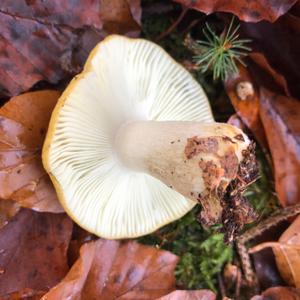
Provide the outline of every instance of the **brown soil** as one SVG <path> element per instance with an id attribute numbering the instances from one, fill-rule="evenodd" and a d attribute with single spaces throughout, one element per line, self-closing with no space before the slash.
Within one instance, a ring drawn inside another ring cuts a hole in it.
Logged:
<path id="1" fill-rule="evenodd" d="M 213 137 L 200 138 L 196 136 L 192 137 L 187 140 L 187 144 L 185 148 L 185 154 L 188 159 L 192 158 L 201 152 L 204 153 L 217 153 L 218 149 L 218 142 L 217 138 Z"/>
<path id="2" fill-rule="evenodd" d="M 235 179 L 231 181 L 225 192 L 221 198 L 221 204 L 223 208 L 222 217 L 222 221 L 223 227 L 221 230 L 225 235 L 224 239 L 226 243 L 232 242 L 237 233 L 242 229 L 245 224 L 253 222 L 256 218 L 256 214 L 250 204 L 244 196 L 243 198 L 243 194 L 247 187 L 252 183 L 258 178 L 258 165 L 255 156 L 255 145 L 253 141 L 247 149 L 243 151 L 243 160 L 240 164 L 238 170 L 237 175 Z"/>

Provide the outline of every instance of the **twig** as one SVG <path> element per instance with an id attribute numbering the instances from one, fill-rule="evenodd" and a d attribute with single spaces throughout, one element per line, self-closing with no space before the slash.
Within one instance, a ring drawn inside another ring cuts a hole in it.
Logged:
<path id="1" fill-rule="evenodd" d="M 240 298 L 241 281 L 241 273 L 240 269 L 238 269 L 236 281 L 235 292 L 235 300 L 239 300 Z"/>
<path id="2" fill-rule="evenodd" d="M 265 231 L 276 225 L 281 222 L 300 213 L 300 204 L 284 208 L 278 213 L 264 220 L 254 227 L 250 229 L 244 233 L 237 239 L 236 244 L 237 250 L 241 259 L 241 263 L 244 274 L 246 281 L 249 286 L 258 288 L 257 279 L 253 269 L 248 251 L 246 247 L 246 243 L 251 240 L 260 235 Z"/>
<path id="3" fill-rule="evenodd" d="M 184 36 L 190 32 L 197 24 L 204 21 L 206 17 L 206 15 L 200 17 L 199 18 L 192 21 L 191 22 L 184 30 L 182 33 L 183 35 Z"/>
<path id="4" fill-rule="evenodd" d="M 249 257 L 248 251 L 246 247 L 242 241 L 239 240 L 241 239 L 237 239 L 236 243 L 237 251 L 241 260 L 241 262 L 242 268 L 247 285 L 252 287 L 253 286 L 256 284 L 257 280 L 251 264 L 250 255 Z"/>
<path id="5" fill-rule="evenodd" d="M 181 13 L 175 22 L 167 29 L 163 32 L 156 38 L 156 42 L 158 42 L 171 33 L 175 30 L 178 25 L 182 20 L 186 14 L 189 9 L 190 8 L 184 7 Z"/>

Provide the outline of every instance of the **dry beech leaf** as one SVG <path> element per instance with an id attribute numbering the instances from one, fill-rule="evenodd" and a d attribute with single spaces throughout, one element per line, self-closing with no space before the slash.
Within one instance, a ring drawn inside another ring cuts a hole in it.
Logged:
<path id="1" fill-rule="evenodd" d="M 300 124 L 300 102 L 288 97 L 278 95 L 262 88 L 260 94 L 260 114 L 267 138 L 273 160 L 275 172 L 275 188 L 281 203 L 284 206 L 292 205 L 298 203 L 300 200 Z"/>
<path id="2" fill-rule="evenodd" d="M 100 3 L 100 18 L 103 23 L 103 29 L 108 33 L 120 33 L 124 34 L 129 33 L 132 31 L 138 31 L 139 27 L 138 23 L 140 23 L 141 17 L 140 0 L 101 0 Z"/>
<path id="3" fill-rule="evenodd" d="M 187 290 L 189 291 L 181 290 L 176 290 L 167 295 L 157 299 L 158 300 L 215 300 L 216 298 L 216 296 L 212 291 L 208 290 Z"/>
<path id="4" fill-rule="evenodd" d="M 136 36 L 139 32 L 139 24 L 141 16 L 140 0 L 80 0 L 76 1 L 68 0 L 37 1 L 1 0 L 0 9 L 0 24 L 1 30 L 0 49 L 0 96 L 13 96 L 27 90 L 38 81 L 45 80 L 52 83 L 56 83 L 67 76 L 79 72 L 89 53 L 94 46 L 109 33 L 127 34 Z"/>
<path id="5" fill-rule="evenodd" d="M 40 300 L 42 296 L 47 292 L 45 291 L 38 291 L 27 288 L 17 292 L 10 293 L 3 297 L 1 297 L 1 300 Z"/>
<path id="6" fill-rule="evenodd" d="M 278 286 L 283 286 L 285 285 L 284 281 L 281 276 L 276 264 L 275 256 L 271 248 L 266 248 L 261 251 L 256 252 L 251 255 L 251 259 L 254 267 L 259 286 L 261 291 L 263 291 L 271 287 Z M 253 240 L 253 245 L 257 245 L 265 242 L 274 241 L 278 241 L 282 233 L 287 229 L 290 224 L 291 223 L 287 221 L 283 221 L 269 228 L 265 228 L 264 232 L 257 236 Z"/>
<path id="7" fill-rule="evenodd" d="M 260 106 L 259 86 L 263 86 L 270 89 L 276 93 L 290 95 L 287 83 L 284 77 L 273 69 L 264 55 L 256 52 L 249 53 L 249 59 L 247 62 L 247 68 L 241 65 L 238 66 L 238 72 L 230 74 L 225 82 L 224 81 L 226 91 L 238 115 L 249 129 L 250 128 L 259 143 L 265 148 L 267 147 L 266 137 L 262 127 L 262 125 L 259 114 Z"/>
<path id="8" fill-rule="evenodd" d="M 72 231 L 72 221 L 64 214 L 39 213 L 26 209 L 22 209 L 5 227 L 0 230 L 0 247 L 1 251 L 0 260 L 1 277 L 0 284 L 0 300 L 9 294 L 16 292 L 17 293 L 25 289 L 30 289 L 38 291 L 42 291 L 47 290 L 59 282 L 65 275 L 68 271 L 67 258 L 67 250 Z"/>
<path id="9" fill-rule="evenodd" d="M 276 263 L 282 277 L 288 284 L 295 287 L 300 288 L 300 230 L 300 215 L 297 218 L 281 236 L 277 242 L 268 242 L 262 243 L 250 249 L 250 253 L 254 253 L 262 250 L 268 247 L 271 247 L 274 253 L 276 259 Z"/>
<path id="10" fill-rule="evenodd" d="M 220 0 L 174 0 L 186 6 L 200 11 L 206 14 L 210 14 L 214 12 L 228 12 L 234 14 L 239 17 L 239 19 L 243 20 L 247 22 L 257 22 L 262 20 L 266 20 L 270 22 L 275 22 L 278 18 L 289 10 L 298 0 L 256 0 L 252 1 L 242 0 L 237 1 L 235 0 L 226 0 L 228 1 Z"/>
<path id="11" fill-rule="evenodd" d="M 56 286 L 49 291 L 42 299 L 45 300 L 57 300 L 78 299 L 82 300 L 99 299 L 155 299 L 164 295 L 172 291 L 175 285 L 174 271 L 178 258 L 172 253 L 147 246 L 141 245 L 135 242 L 122 242 L 111 240 L 98 239 L 97 241 L 84 244 L 81 248 L 80 253 L 80 257 L 63 280 Z"/>
<path id="12" fill-rule="evenodd" d="M 297 289 L 289 287 L 274 287 L 270 288 L 265 291 L 260 295 L 255 296 L 250 299 L 252 300 L 299 300 L 300 298 L 300 291 Z"/>
<path id="13" fill-rule="evenodd" d="M 1 137 L 0 146 L 0 198 L 14 200 L 21 206 L 33 209 L 39 211 L 64 212 L 57 199 L 56 193 L 49 178 L 42 165 L 41 156 L 41 150 L 51 114 L 54 107 L 60 94 L 55 91 L 38 91 L 24 94 L 14 97 L 0 109 L 0 133 Z"/>
<path id="14" fill-rule="evenodd" d="M 19 204 L 17 202 L 13 201 L 0 199 L 0 229 L 7 224 L 10 219 L 12 218 L 19 212 L 20 208 Z"/>
<path id="15" fill-rule="evenodd" d="M 266 139 L 265 134 L 262 128 L 262 125 L 259 114 L 259 93 L 248 69 L 240 65 L 239 66 L 239 72 L 231 74 L 224 83 L 226 91 L 238 115 L 247 127 L 252 131 L 254 135 L 261 145 L 266 146 Z"/>

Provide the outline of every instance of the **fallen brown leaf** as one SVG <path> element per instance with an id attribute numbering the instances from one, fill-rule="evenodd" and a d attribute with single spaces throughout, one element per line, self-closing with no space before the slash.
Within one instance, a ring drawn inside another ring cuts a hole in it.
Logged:
<path id="1" fill-rule="evenodd" d="M 298 203 L 300 200 L 300 144 L 300 102 L 292 98 L 278 95 L 262 88 L 260 92 L 260 114 L 267 138 L 270 150 L 272 155 L 275 172 L 275 188 L 281 203 L 284 206 L 292 205 Z"/>
<path id="2" fill-rule="evenodd" d="M 288 11 L 298 0 L 253 0 L 255 1 L 239 0 L 240 1 L 232 0 L 227 1 L 221 0 L 174 0 L 177 2 L 181 3 L 186 6 L 200 11 L 206 14 L 210 14 L 214 12 L 228 12 L 234 14 L 239 17 L 239 19 L 243 20 L 247 22 L 257 22 L 262 20 L 266 20 L 270 22 L 274 22 L 282 15 Z"/>
<path id="3" fill-rule="evenodd" d="M 251 260 L 253 264 L 255 272 L 256 277 L 261 291 L 265 290 L 271 287 L 278 286 L 284 286 L 285 283 L 281 276 L 276 264 L 275 256 L 271 248 L 266 248 L 261 251 L 257 252 L 251 254 Z M 254 237 L 251 242 L 254 245 L 262 244 L 263 243 L 273 241 L 277 241 L 285 230 L 290 226 L 290 222 L 284 221 L 274 225 L 269 228 L 264 227 L 264 231 Z M 256 230 L 256 227 L 253 227 L 253 230 Z"/>
<path id="4" fill-rule="evenodd" d="M 103 30 L 108 33 L 112 34 L 115 33 L 124 34 L 128 33 L 132 35 L 134 31 L 137 32 L 140 30 L 139 25 L 141 18 L 140 0 L 101 0 L 100 3 L 100 18 L 103 23 Z"/>
<path id="5" fill-rule="evenodd" d="M 212 291 L 208 290 L 187 290 L 189 291 L 181 290 L 176 290 L 167 295 L 157 299 L 158 300 L 215 300 L 216 298 L 216 296 Z"/>
<path id="6" fill-rule="evenodd" d="M 80 252 L 80 257 L 63 280 L 56 286 L 43 296 L 42 300 L 56 300 L 79 299 L 83 300 L 98 299 L 155 299 L 164 295 L 172 291 L 175 285 L 175 279 L 173 274 L 178 258 L 172 253 L 147 246 L 141 245 L 135 242 L 122 242 L 111 240 L 105 240 L 101 239 L 94 242 L 87 243 L 82 246 Z"/>
<path id="7" fill-rule="evenodd" d="M 38 291 L 26 288 L 22 290 L 17 292 L 10 293 L 3 297 L 1 297 L 1 300 L 40 300 L 42 296 L 47 292 L 43 291 Z"/>
<path id="8" fill-rule="evenodd" d="M 30 208 L 39 211 L 64 212 L 57 199 L 56 193 L 49 178 L 42 165 L 41 156 L 41 150 L 51 114 L 54 107 L 60 94 L 55 91 L 38 91 L 24 94 L 14 97 L 0 109 L 0 133 L 1 137 L 0 146 L 0 198 L 5 199 L 14 200 L 21 206 Z"/>
<path id="9" fill-rule="evenodd" d="M 79 72 L 92 48 L 105 36 L 110 33 L 116 33 L 134 35 L 138 35 L 141 12 L 139 0 L 82 0 L 74 1 L 68 0 L 62 1 L 58 0 L 48 1 L 18 1 L 2 0 L 0 6 L 0 25 L 1 29 L 0 52 L 0 97 L 18 95 L 21 91 L 26 91 L 38 81 L 45 80 L 51 83 L 55 83 L 69 75 Z"/>
<path id="10" fill-rule="evenodd" d="M 270 288 L 265 291 L 260 295 L 255 296 L 250 299 L 252 300 L 299 300 L 300 298 L 300 292 L 298 289 L 287 287 L 274 287 Z"/>
<path id="11" fill-rule="evenodd" d="M 0 199 L 0 229 L 8 223 L 8 221 L 18 213 L 20 209 L 20 207 L 18 203 L 13 201 Z"/>
<path id="12" fill-rule="evenodd" d="M 275 70 L 263 54 L 256 52 L 249 53 L 249 58 L 247 62 L 247 68 L 239 64 L 238 67 L 238 72 L 230 74 L 224 83 L 226 91 L 238 115 L 242 120 L 246 126 L 250 129 L 257 140 L 263 148 L 267 148 L 267 144 L 266 137 L 259 114 L 260 108 L 260 101 L 259 88 L 262 86 L 271 90 L 276 93 L 281 94 L 290 95 L 287 82 L 283 76 L 277 72 Z"/>
<path id="13" fill-rule="evenodd" d="M 256 85 L 248 69 L 240 65 L 239 66 L 239 72 L 230 74 L 224 83 L 226 91 L 238 115 L 246 126 L 250 129 L 256 138 L 262 146 L 266 147 L 267 144 L 265 134 L 263 130 L 262 125 L 259 114 L 259 93 L 257 89 Z"/>
<path id="14" fill-rule="evenodd" d="M 299 261 L 300 253 L 300 215 L 297 218 L 281 236 L 277 242 L 268 242 L 262 243 L 250 249 L 250 253 L 254 253 L 262 250 L 268 247 L 271 247 L 275 255 L 276 261 L 277 266 L 283 279 L 291 286 L 300 287 L 300 259 Z"/>
<path id="15" fill-rule="evenodd" d="M 39 213 L 26 209 L 22 209 L 5 227 L 0 230 L 0 268 L 1 272 L 0 283 L 0 298 L 5 298 L 8 294 L 17 293 L 25 289 L 30 289 L 38 291 L 46 291 L 60 281 L 68 271 L 67 259 L 66 254 L 72 230 L 72 221 L 64 214 Z"/>

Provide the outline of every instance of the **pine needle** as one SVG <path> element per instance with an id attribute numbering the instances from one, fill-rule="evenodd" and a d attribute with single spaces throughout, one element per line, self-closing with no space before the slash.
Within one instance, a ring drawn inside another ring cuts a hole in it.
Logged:
<path id="1" fill-rule="evenodd" d="M 237 61 L 244 65 L 242 58 L 246 56 L 251 49 L 251 48 L 245 45 L 252 41 L 248 39 L 239 39 L 238 29 L 239 31 L 239 25 L 233 28 L 234 19 L 232 19 L 226 33 L 219 36 L 215 33 L 207 23 L 203 31 L 206 40 L 201 40 L 197 41 L 196 46 L 198 49 L 199 54 L 194 57 L 195 62 L 199 67 L 200 71 L 204 73 L 211 69 L 213 72 L 213 80 L 220 78 L 224 81 L 230 73 L 236 73 L 238 69 L 236 63 Z"/>

